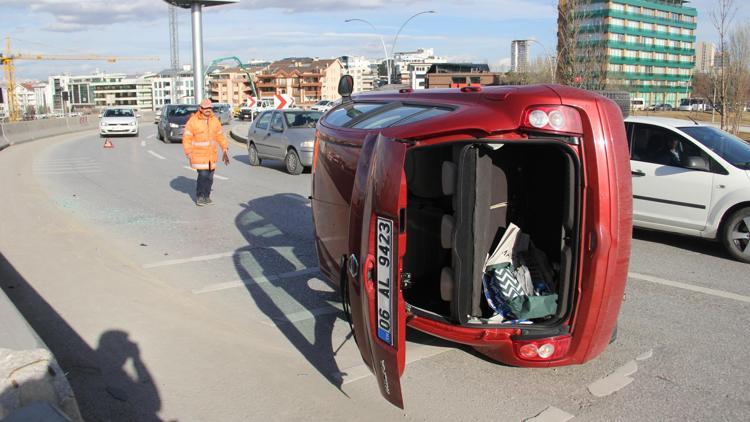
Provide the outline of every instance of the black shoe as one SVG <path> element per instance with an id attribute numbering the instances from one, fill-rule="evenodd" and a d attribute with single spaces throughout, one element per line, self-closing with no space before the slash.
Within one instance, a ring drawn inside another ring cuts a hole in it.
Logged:
<path id="1" fill-rule="evenodd" d="M 201 197 L 200 197 L 196 200 L 196 205 L 199 206 L 203 206 L 207 204 L 206 199 Z"/>

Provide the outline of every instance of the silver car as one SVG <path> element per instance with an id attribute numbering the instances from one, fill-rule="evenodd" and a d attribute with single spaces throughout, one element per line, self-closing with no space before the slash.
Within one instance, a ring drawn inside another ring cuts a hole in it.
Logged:
<path id="1" fill-rule="evenodd" d="M 232 118 L 231 105 L 224 103 L 212 103 L 212 108 L 214 115 L 218 118 L 222 125 L 226 125 L 230 123 Z"/>
<path id="2" fill-rule="evenodd" d="M 276 110 L 263 112 L 249 128 L 247 137 L 249 165 L 259 166 L 264 158 L 283 160 L 288 173 L 295 175 L 301 174 L 305 167 L 312 167 L 315 131 L 315 126 L 323 113 L 315 111 L 295 110 Z"/>

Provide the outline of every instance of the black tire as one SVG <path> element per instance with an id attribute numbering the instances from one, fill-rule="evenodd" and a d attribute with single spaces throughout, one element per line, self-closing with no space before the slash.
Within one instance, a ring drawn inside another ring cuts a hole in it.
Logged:
<path id="1" fill-rule="evenodd" d="M 260 165 L 262 161 L 259 156 L 258 153 L 257 149 L 255 145 L 251 140 L 248 144 L 248 160 L 250 165 L 253 166 L 258 166 Z"/>
<path id="2" fill-rule="evenodd" d="M 166 143 L 168 142 L 165 139 L 165 138 L 160 129 L 157 129 L 157 138 L 163 142 Z"/>
<path id="3" fill-rule="evenodd" d="M 720 240 L 727 251 L 733 258 L 743 262 L 750 263 L 750 207 L 746 207 L 737 210 L 732 213 L 726 221 L 722 229 Z"/>
<path id="4" fill-rule="evenodd" d="M 289 149 L 284 159 L 285 166 L 288 173 L 292 175 L 297 175 L 301 174 L 305 167 L 301 163 L 299 157 L 297 153 L 294 149 Z"/>

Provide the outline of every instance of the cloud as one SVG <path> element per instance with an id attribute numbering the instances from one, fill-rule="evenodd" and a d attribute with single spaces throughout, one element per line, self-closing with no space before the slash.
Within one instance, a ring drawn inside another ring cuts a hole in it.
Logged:
<path id="1" fill-rule="evenodd" d="M 46 26 L 46 30 L 58 32 L 72 32 L 83 31 L 95 27 L 122 23 L 151 21 L 161 19 L 166 16 L 166 4 L 156 0 L 131 0 L 127 1 L 113 0 L 82 1 L 76 0 L 5 0 L 7 4 L 25 7 L 33 13 L 48 14 L 53 18 L 54 22 Z"/>
<path id="2" fill-rule="evenodd" d="M 337 11 L 357 9 L 376 9 L 383 8 L 387 6 L 398 5 L 405 6 L 411 3 L 403 0 L 360 0 L 356 1 L 334 0 L 309 0 L 305 1 L 295 0 L 278 0 L 271 2 L 264 0 L 242 0 L 239 6 L 244 8 L 253 9 L 279 9 L 286 12 L 293 13 L 322 12 L 320 11 Z"/>

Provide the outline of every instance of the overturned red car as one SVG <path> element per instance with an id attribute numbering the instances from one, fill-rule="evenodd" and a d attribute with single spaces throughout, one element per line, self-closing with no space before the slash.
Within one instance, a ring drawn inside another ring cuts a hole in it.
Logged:
<path id="1" fill-rule="evenodd" d="M 407 326 L 444 339 L 465 344 L 500 362 L 525 368 L 580 364 L 596 357 L 606 348 L 614 332 L 627 277 L 632 227 L 632 199 L 628 151 L 621 110 L 613 101 L 595 93 L 557 85 L 445 89 L 362 93 L 351 97 L 351 77 L 343 77 L 340 86 L 343 101 L 318 122 L 313 162 L 312 201 L 316 246 L 322 273 L 339 286 L 361 355 L 376 376 L 385 399 L 403 408 L 400 380 L 405 364 L 405 331 Z"/>

